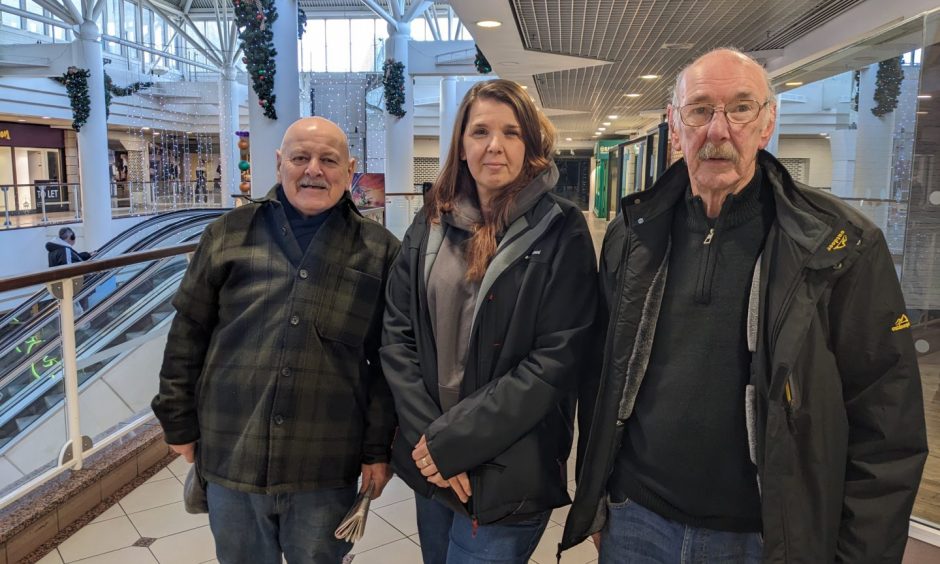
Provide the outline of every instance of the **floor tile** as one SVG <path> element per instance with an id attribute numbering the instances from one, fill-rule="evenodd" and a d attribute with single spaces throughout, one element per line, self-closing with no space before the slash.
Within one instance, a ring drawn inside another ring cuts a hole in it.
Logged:
<path id="1" fill-rule="evenodd" d="M 125 516 L 125 513 L 121 507 L 120 504 L 116 503 L 102 513 L 90 523 L 97 523 L 123 516 Z"/>
<path id="2" fill-rule="evenodd" d="M 158 539 L 150 548 L 160 564 L 201 564 L 207 562 L 215 562 L 215 543 L 208 525 L 177 534 Z"/>
<path id="3" fill-rule="evenodd" d="M 169 463 L 166 468 L 172 473 L 178 477 L 184 478 L 188 472 L 191 464 L 185 461 L 185 460 L 181 455 Z"/>
<path id="4" fill-rule="evenodd" d="M 419 546 L 420 546 L 420 540 L 419 535 L 415 534 L 415 535 L 408 536 L 410 540 Z"/>
<path id="5" fill-rule="evenodd" d="M 559 525 L 564 526 L 571 506 L 567 504 L 566 506 L 560 507 L 553 510 L 550 517 L 551 522 L 553 522 Z"/>
<path id="6" fill-rule="evenodd" d="M 141 537 L 127 516 L 112 519 L 104 522 L 87 525 L 59 545 L 58 549 L 65 563 L 129 547 Z"/>
<path id="7" fill-rule="evenodd" d="M 158 562 L 148 548 L 134 547 L 129 547 L 119 550 L 77 561 L 76 564 L 158 564 Z"/>
<path id="8" fill-rule="evenodd" d="M 366 523 L 366 528 L 364 536 L 354 546 L 351 552 L 357 554 L 405 538 L 403 534 L 390 525 L 377 515 L 373 513 L 369 517 Z"/>
<path id="9" fill-rule="evenodd" d="M 188 530 L 208 525 L 208 516 L 204 514 L 188 514 L 183 507 L 183 501 L 128 515 L 130 519 L 143 537 L 161 538 Z"/>
<path id="10" fill-rule="evenodd" d="M 396 476 L 388 483 L 381 496 L 370 504 L 370 509 L 375 509 L 383 507 L 409 499 L 414 499 L 414 492 L 401 479 Z"/>
<path id="11" fill-rule="evenodd" d="M 357 553 L 352 564 L 416 564 L 421 562 L 421 552 L 419 547 L 406 538 L 385 545 L 365 552 Z"/>
<path id="12" fill-rule="evenodd" d="M 168 479 L 175 478 L 175 476 L 169 469 L 165 467 L 155 474 L 144 483 L 147 484 Z"/>
<path id="13" fill-rule="evenodd" d="M 418 530 L 416 518 L 416 509 L 414 499 L 410 499 L 373 510 L 373 512 L 381 517 L 395 528 L 407 536 L 417 534 Z"/>
<path id="14" fill-rule="evenodd" d="M 37 564 L 62 564 L 63 561 L 58 551 L 54 549 L 54 550 L 49 553 L 37 562 Z"/>
<path id="15" fill-rule="evenodd" d="M 176 502 L 181 502 L 183 498 L 183 488 L 177 479 L 168 479 L 155 482 L 142 484 L 120 500 L 121 507 L 127 514 L 131 514 Z"/>
<path id="16" fill-rule="evenodd" d="M 532 556 L 533 560 L 539 564 L 552 564 L 556 563 L 557 546 L 561 539 L 563 527 L 550 524 Z M 586 541 L 564 552 L 560 564 L 586 564 L 597 559 L 598 554 L 591 540 Z"/>

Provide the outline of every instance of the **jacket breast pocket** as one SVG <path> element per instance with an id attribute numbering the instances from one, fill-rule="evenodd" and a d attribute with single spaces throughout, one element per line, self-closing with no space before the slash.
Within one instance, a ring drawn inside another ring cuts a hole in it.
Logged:
<path id="1" fill-rule="evenodd" d="M 382 285 L 379 277 L 347 267 L 336 265 L 328 265 L 324 274 L 324 287 L 316 320 L 316 328 L 321 337 L 355 347 L 362 346 L 367 335 L 376 308 L 381 296 Z"/>

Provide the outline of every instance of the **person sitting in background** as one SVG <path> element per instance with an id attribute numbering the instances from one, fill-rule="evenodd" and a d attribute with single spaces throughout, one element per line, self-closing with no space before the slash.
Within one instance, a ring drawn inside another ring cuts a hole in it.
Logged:
<path id="1" fill-rule="evenodd" d="M 53 267 L 81 262 L 89 260 L 93 255 L 93 253 L 85 252 L 79 252 L 73 248 L 76 240 L 76 236 L 73 230 L 68 227 L 62 227 L 58 233 L 58 237 L 46 243 L 45 247 L 48 253 L 48 261 L 49 267 Z"/>

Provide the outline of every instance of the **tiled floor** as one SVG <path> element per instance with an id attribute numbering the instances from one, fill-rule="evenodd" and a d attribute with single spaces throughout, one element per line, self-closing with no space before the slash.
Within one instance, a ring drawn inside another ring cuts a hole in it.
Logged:
<path id="1" fill-rule="evenodd" d="M 184 511 L 182 501 L 183 482 L 189 465 L 178 457 L 174 462 L 133 491 L 42 559 L 39 564 L 79 563 L 84 564 L 192 564 L 215 563 L 214 544 L 206 515 L 190 515 Z M 421 558 L 416 525 L 413 493 L 399 478 L 394 478 L 378 500 L 373 501 L 364 537 L 352 549 L 354 564 L 421 564 Z M 562 533 L 567 507 L 555 511 L 532 560 L 535 564 L 550 564 L 555 562 L 556 547 Z M 597 554 L 592 544 L 587 542 L 566 552 L 562 564 L 586 564 L 596 562 Z M 569 465 L 573 475 L 573 458 Z"/>

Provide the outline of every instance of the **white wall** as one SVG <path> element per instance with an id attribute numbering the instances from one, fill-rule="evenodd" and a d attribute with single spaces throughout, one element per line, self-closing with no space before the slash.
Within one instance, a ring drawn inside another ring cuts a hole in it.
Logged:
<path id="1" fill-rule="evenodd" d="M 439 158 L 439 146 L 437 138 L 420 138 L 416 137 L 414 140 L 414 157 Z"/>
<path id="2" fill-rule="evenodd" d="M 789 138 L 781 135 L 778 150 L 776 154 L 777 158 L 810 158 L 808 184 L 814 187 L 827 188 L 832 186 L 832 158 L 829 140 L 821 137 L 817 139 L 811 138 Z"/>

